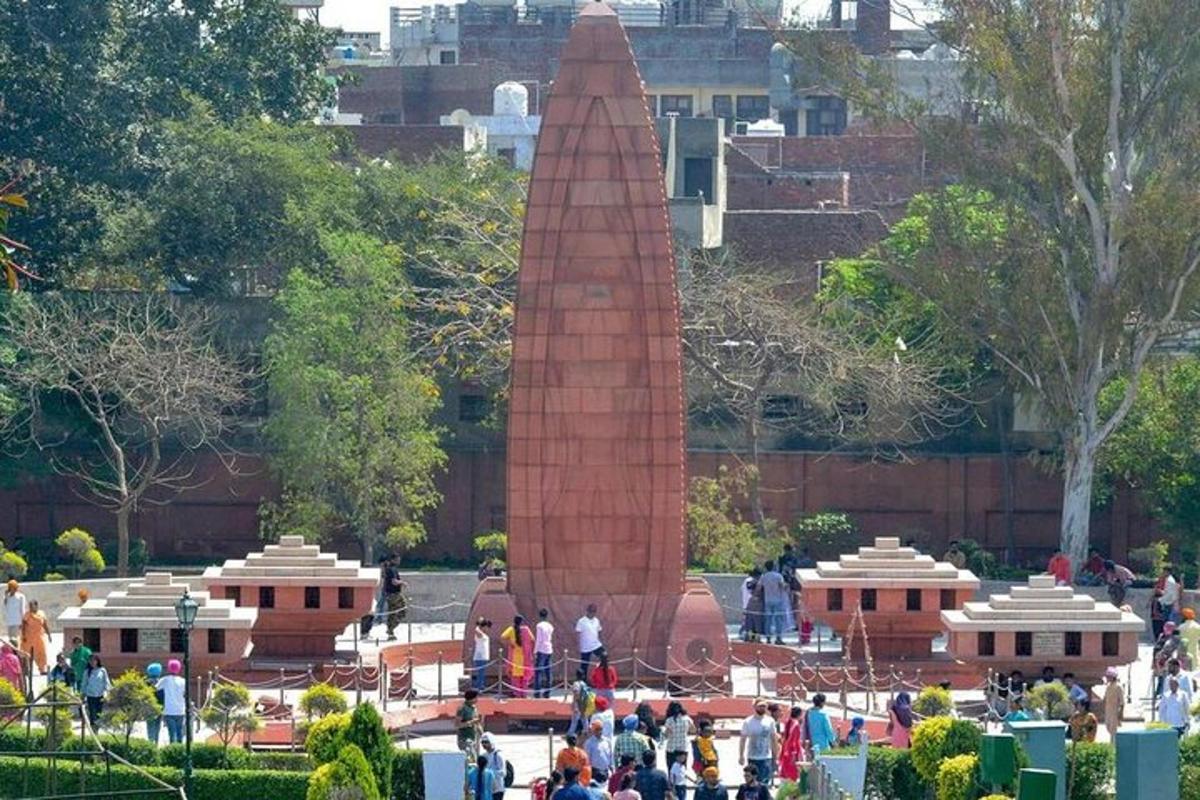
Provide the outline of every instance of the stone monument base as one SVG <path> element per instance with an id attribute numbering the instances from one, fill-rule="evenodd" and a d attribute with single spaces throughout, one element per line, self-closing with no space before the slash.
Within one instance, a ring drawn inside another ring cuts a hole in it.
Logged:
<path id="1" fill-rule="evenodd" d="M 579 655 L 574 626 L 589 604 L 596 604 L 603 627 L 602 640 L 623 686 L 635 677 L 642 684 L 671 685 L 683 691 L 712 691 L 728 685 L 729 644 L 724 617 L 714 594 L 702 578 L 688 577 L 683 595 L 660 594 L 558 595 L 551 597 L 517 597 L 509 593 L 505 577 L 489 577 L 479 584 L 471 606 L 463 646 L 464 664 L 470 666 L 473 646 L 472 626 L 480 616 L 493 620 L 493 642 L 519 612 L 533 628 L 539 608 L 547 608 L 555 628 L 555 682 L 563 680 L 562 654 L 567 653 L 567 675 L 574 676 Z M 500 653 L 494 642 L 493 659 Z"/>

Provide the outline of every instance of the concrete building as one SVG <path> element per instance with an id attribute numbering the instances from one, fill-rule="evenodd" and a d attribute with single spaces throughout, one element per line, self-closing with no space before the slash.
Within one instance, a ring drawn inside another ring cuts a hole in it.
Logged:
<path id="1" fill-rule="evenodd" d="M 497 86 L 493 93 L 492 115 L 475 116 L 465 109 L 458 109 L 440 119 L 441 125 L 462 127 L 464 131 L 464 149 L 471 151 L 483 151 L 506 160 L 517 169 L 528 171 L 532 168 L 533 158 L 541 122 L 540 116 L 529 114 L 529 91 L 524 85 L 513 82 L 504 82 Z"/>

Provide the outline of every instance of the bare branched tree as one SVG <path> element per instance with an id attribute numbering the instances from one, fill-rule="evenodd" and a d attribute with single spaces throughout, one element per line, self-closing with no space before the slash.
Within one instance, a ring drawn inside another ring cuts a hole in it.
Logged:
<path id="1" fill-rule="evenodd" d="M 763 437 L 770 428 L 806 435 L 825 442 L 856 445 L 879 455 L 898 456 L 905 446 L 937 437 L 965 420 L 968 404 L 946 372 L 911 345 L 898 341 L 886 348 L 870 345 L 823 321 L 819 310 L 809 301 L 796 297 L 794 290 L 780 275 L 729 258 L 692 260 L 692 270 L 682 287 L 683 345 L 692 413 L 714 412 L 732 418 L 748 447 L 749 497 L 757 525 L 766 523 L 758 477 Z"/>
<path id="2" fill-rule="evenodd" d="M 129 574 L 130 517 L 142 503 L 163 503 L 200 483 L 190 456 L 199 449 L 213 450 L 232 469 L 232 451 L 222 445 L 229 411 L 245 400 L 246 372 L 215 346 L 213 321 L 203 309 L 179 306 L 158 295 L 70 295 L 46 294 L 14 301 L 4 319 L 5 333 L 19 356 L 13 363 L 0 362 L 0 379 L 25 397 L 25 410 L 5 421 L 10 430 L 48 453 L 57 471 L 77 481 L 83 497 L 116 515 L 118 538 L 118 574 Z"/>

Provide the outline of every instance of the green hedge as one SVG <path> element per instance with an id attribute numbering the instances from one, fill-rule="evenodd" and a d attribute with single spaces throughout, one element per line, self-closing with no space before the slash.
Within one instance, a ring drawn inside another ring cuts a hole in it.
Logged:
<path id="1" fill-rule="evenodd" d="M 304 800 L 309 776 L 303 773 L 260 770 L 197 770 L 193 777 L 193 790 L 188 800 L 231 800 L 243 798 L 268 798 L 272 800 Z M 103 763 L 92 763 L 83 768 L 78 762 L 57 761 L 55 769 L 56 781 L 54 795 L 78 793 L 85 789 L 90 792 L 106 789 L 112 791 L 153 789 L 157 786 L 133 768 L 114 765 L 108 770 Z M 0 757 L 0 798 L 35 797 L 48 797 L 49 769 L 47 760 L 38 758 L 25 759 L 13 756 Z M 172 768 L 150 767 L 145 771 L 173 786 L 182 785 L 181 771 Z M 80 772 L 87 781 L 85 787 L 80 786 Z"/>
<path id="2" fill-rule="evenodd" d="M 1189 764 L 1181 765 L 1180 774 L 1180 800 L 1200 800 L 1200 766 L 1196 766 Z"/>
<path id="3" fill-rule="evenodd" d="M 1067 753 L 1067 769 L 1069 778 L 1073 774 L 1069 800 L 1105 800 L 1110 796 L 1109 785 L 1114 776 L 1115 766 L 1114 750 L 1111 744 L 1095 742 L 1070 743 Z"/>
<path id="4" fill-rule="evenodd" d="M 423 779 L 422 752 L 417 750 L 396 749 L 394 755 L 392 769 L 392 793 L 394 800 L 424 800 L 425 795 Z"/>
<path id="5" fill-rule="evenodd" d="M 310 758 L 302 750 L 297 752 L 281 751 L 262 751 L 252 753 L 254 768 L 258 769 L 295 772 L 312 772 L 315 767 Z"/>
<path id="6" fill-rule="evenodd" d="M 226 748 L 219 744 L 193 743 L 192 750 L 193 769 L 239 769 L 246 770 L 267 768 L 259 764 L 254 754 L 239 747 Z M 159 748 L 157 765 L 182 769 L 185 760 L 186 749 L 184 744 L 170 744 Z"/>
<path id="7" fill-rule="evenodd" d="M 868 752 L 865 791 L 866 796 L 875 800 L 925 800 L 928 793 L 928 786 L 920 777 L 913 766 L 910 752 L 905 749 L 877 746 L 870 746 Z"/>

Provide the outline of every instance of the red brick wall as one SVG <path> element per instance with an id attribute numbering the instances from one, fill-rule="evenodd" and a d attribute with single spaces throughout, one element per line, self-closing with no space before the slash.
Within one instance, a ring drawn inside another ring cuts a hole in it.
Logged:
<path id="1" fill-rule="evenodd" d="M 437 125 L 441 117 L 461 107 L 476 115 L 490 114 L 492 110 L 492 93 L 495 84 L 499 82 L 486 67 L 473 64 L 447 65 L 380 67 L 331 70 L 336 74 L 346 72 L 355 75 L 355 81 L 339 88 L 339 112 L 364 114 L 364 122 L 414 125 L 419 124 Z"/>
<path id="2" fill-rule="evenodd" d="M 353 138 L 359 150 L 370 156 L 390 155 L 405 163 L 427 160 L 442 150 L 463 151 L 464 129 L 459 126 L 425 125 L 362 125 L 344 127 Z"/>
<path id="3" fill-rule="evenodd" d="M 816 289 L 818 262 L 835 257 L 857 256 L 887 234 L 883 217 L 875 211 L 811 211 L 778 210 L 774 211 L 728 211 L 724 217 L 724 242 L 750 261 L 784 266 L 805 293 Z"/>
<path id="4" fill-rule="evenodd" d="M 869 538 L 878 535 L 912 535 L 936 553 L 951 538 L 970 537 L 998 550 L 1005 546 L 1008 516 L 1004 510 L 1002 461 L 991 455 L 921 457 L 910 463 L 875 463 L 849 455 L 774 451 L 762 459 L 765 508 L 770 515 L 787 523 L 800 513 L 833 510 L 850 512 Z M 260 549 L 257 518 L 259 500 L 277 496 L 277 489 L 259 458 L 239 461 L 240 476 L 231 479 L 208 457 L 197 463 L 197 473 L 212 480 L 167 506 L 145 506 L 133 520 L 133 534 L 146 539 L 155 558 L 209 563 Z M 430 538 L 420 555 L 469 559 L 472 537 L 481 531 L 504 526 L 504 452 L 498 449 L 452 453 L 448 471 L 439 481 L 445 499 L 429 524 Z M 51 537 L 67 527 L 82 526 L 104 541 L 116 536 L 112 516 L 79 500 L 61 478 L 0 492 L 0 531 L 10 545 L 19 537 Z M 1013 463 L 1015 507 L 1011 515 L 1014 537 L 1023 557 L 1046 556 L 1056 541 L 1061 492 L 1059 480 L 1018 457 Z M 1141 546 L 1158 535 L 1147 517 L 1138 511 L 1133 495 L 1119 492 L 1112 505 L 1093 519 L 1092 539 L 1101 550 L 1123 558 L 1128 548 Z M 714 474 L 720 464 L 734 465 L 732 455 L 694 450 L 689 457 L 689 474 Z M 356 546 L 343 540 L 333 546 L 347 556 L 358 554 Z"/>
<path id="5" fill-rule="evenodd" d="M 729 210 L 804 209 L 816 209 L 824 206 L 840 208 L 849 204 L 849 176 L 844 173 L 814 175 L 758 174 L 735 173 L 727 169 L 727 206 Z"/>

